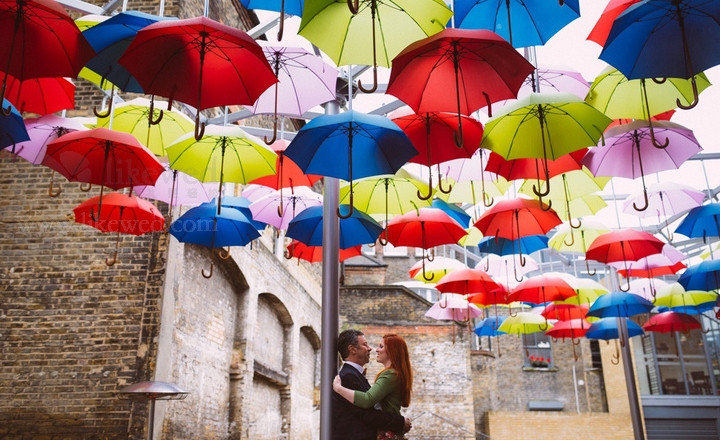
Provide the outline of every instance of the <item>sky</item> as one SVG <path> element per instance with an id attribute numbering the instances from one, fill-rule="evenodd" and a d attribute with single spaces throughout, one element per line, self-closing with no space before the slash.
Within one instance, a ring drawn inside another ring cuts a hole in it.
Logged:
<path id="1" fill-rule="evenodd" d="M 572 22 L 550 39 L 546 45 L 535 48 L 538 67 L 572 70 L 579 72 L 590 83 L 608 64 L 598 58 L 602 47 L 585 39 L 608 2 L 607 0 L 580 0 L 581 17 Z M 720 67 L 715 67 L 705 72 L 712 84 L 719 84 L 710 87 L 701 93 L 698 106 L 690 110 L 678 110 L 671 120 L 691 129 L 705 152 L 720 153 L 720 144 L 716 130 L 720 97 Z M 700 161 L 688 161 L 681 166 L 679 170 L 646 176 L 646 183 L 650 184 L 662 181 L 669 181 L 686 184 L 702 190 L 720 185 L 720 175 L 713 170 L 718 167 L 714 160 L 705 163 L 704 170 Z M 615 203 L 608 201 L 608 207 L 600 211 L 596 216 L 611 227 L 641 227 L 656 223 L 648 220 L 641 222 L 636 216 L 624 214 L 622 210 L 622 201 Z M 629 194 L 640 194 L 642 190 L 641 179 L 630 179 L 616 178 L 605 189 L 603 194 L 609 196 L 613 194 L 622 198 Z M 354 109 L 361 111 L 369 111 L 396 99 L 392 96 L 377 94 L 370 96 L 358 96 L 352 103 Z M 290 45 L 299 45 L 311 49 L 310 43 L 296 35 L 300 18 L 290 17 L 286 20 L 285 35 L 281 44 Z M 256 11 L 262 21 L 278 15 L 271 12 Z M 389 78 L 389 69 L 379 68 L 379 76 L 381 80 Z M 369 69 L 362 77 L 364 83 L 372 83 Z M 481 111 L 476 115 L 484 123 L 488 118 Z M 275 41 L 275 31 L 266 34 L 271 41 Z"/>

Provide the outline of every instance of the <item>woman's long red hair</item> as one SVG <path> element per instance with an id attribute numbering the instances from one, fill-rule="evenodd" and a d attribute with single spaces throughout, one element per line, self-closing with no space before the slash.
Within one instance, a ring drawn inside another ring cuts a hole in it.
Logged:
<path id="1" fill-rule="evenodd" d="M 401 407 L 408 407 L 411 399 L 413 377 L 409 354 L 406 342 L 403 338 L 395 334 L 388 334 L 383 336 L 386 352 L 390 360 L 391 364 L 390 368 L 394 368 L 402 400 Z"/>

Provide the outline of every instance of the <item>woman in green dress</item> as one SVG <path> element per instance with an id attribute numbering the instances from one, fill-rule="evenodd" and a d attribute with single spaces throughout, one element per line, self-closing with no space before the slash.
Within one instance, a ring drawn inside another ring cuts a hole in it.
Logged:
<path id="1" fill-rule="evenodd" d="M 371 408 L 378 403 L 383 411 L 400 414 L 400 408 L 409 406 L 411 397 L 413 376 L 407 345 L 403 338 L 395 334 L 386 334 L 376 350 L 377 361 L 385 366 L 378 374 L 372 387 L 366 392 L 358 391 L 343 387 L 339 375 L 334 378 L 333 389 L 344 398 L 355 405 L 364 408 Z M 403 433 L 380 432 L 377 439 L 404 439 Z"/>

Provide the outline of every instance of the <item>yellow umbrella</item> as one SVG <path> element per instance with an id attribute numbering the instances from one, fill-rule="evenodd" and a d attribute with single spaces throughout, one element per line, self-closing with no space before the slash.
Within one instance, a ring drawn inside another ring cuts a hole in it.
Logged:
<path id="1" fill-rule="evenodd" d="M 157 156 L 166 156 L 165 147 L 169 145 L 186 134 L 194 131 L 194 121 L 181 112 L 155 109 L 152 102 L 145 98 L 137 98 L 114 107 L 112 117 L 98 118 L 96 126 L 109 128 L 134 135 L 138 139 Z M 161 108 L 166 107 L 165 103 L 156 100 L 157 107 Z M 151 119 L 158 123 L 150 123 Z M 149 117 L 152 110 L 152 118 Z"/>
<path id="2" fill-rule="evenodd" d="M 114 85 L 108 81 L 104 81 L 101 75 L 85 67 L 79 72 L 78 77 L 85 79 L 104 90 L 111 90 Z M 102 16 L 93 14 L 89 14 L 80 17 L 74 20 L 80 31 L 84 31 L 111 17 L 109 16 Z"/>

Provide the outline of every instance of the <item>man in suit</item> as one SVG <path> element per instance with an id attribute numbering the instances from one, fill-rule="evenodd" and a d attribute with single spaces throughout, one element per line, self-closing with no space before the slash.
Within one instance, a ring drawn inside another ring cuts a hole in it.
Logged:
<path id="1" fill-rule="evenodd" d="M 411 429 L 411 420 L 396 414 L 387 413 L 374 408 L 364 409 L 353 405 L 336 393 L 333 393 L 332 408 L 333 431 L 332 440 L 376 440 L 378 430 L 386 430 L 397 432 L 405 432 Z M 358 330 L 351 329 L 341 332 L 338 338 L 338 350 L 344 362 L 339 374 L 343 386 L 355 390 L 366 391 L 371 387 L 364 375 L 364 366 L 369 362 L 372 349 L 369 345 L 363 333 Z"/>

